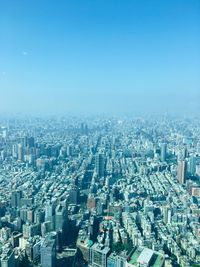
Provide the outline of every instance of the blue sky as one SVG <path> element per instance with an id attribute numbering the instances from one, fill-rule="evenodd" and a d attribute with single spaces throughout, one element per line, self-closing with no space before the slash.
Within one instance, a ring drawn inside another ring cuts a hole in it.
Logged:
<path id="1" fill-rule="evenodd" d="M 137 112 L 190 112 L 200 110 L 200 54 L 200 0 L 194 0 L 78 0 L 69 1 L 41 0 L 0 0 L 0 112 L 47 113 L 53 114 L 70 112 L 75 113 L 126 113 Z"/>

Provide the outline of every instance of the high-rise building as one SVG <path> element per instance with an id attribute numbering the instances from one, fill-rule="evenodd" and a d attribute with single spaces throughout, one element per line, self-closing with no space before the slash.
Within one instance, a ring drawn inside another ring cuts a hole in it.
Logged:
<path id="1" fill-rule="evenodd" d="M 190 175 L 194 176 L 196 173 L 196 158 L 193 154 L 191 157 L 190 155 L 189 162 L 188 171 Z"/>
<path id="2" fill-rule="evenodd" d="M 171 222 L 172 213 L 171 215 L 171 209 L 169 205 L 165 205 L 167 206 L 164 206 L 163 213 L 163 220 L 165 224 L 170 224 Z"/>
<path id="3" fill-rule="evenodd" d="M 24 149 L 22 145 L 23 144 L 18 144 L 18 160 L 23 161 L 24 159 Z"/>
<path id="4" fill-rule="evenodd" d="M 12 149 L 12 157 L 16 159 L 18 158 L 18 146 L 15 144 L 13 144 Z"/>
<path id="5" fill-rule="evenodd" d="M 45 214 L 44 210 L 40 209 L 37 209 L 34 213 L 34 222 L 39 224 L 40 223 L 44 222 Z"/>
<path id="6" fill-rule="evenodd" d="M 107 259 L 107 267 L 117 267 L 117 255 L 116 255 L 112 253 Z"/>
<path id="7" fill-rule="evenodd" d="M 96 172 L 98 176 L 99 177 L 103 177 L 105 174 L 105 158 L 104 154 L 100 153 L 96 155 L 95 168 L 96 166 Z"/>
<path id="8" fill-rule="evenodd" d="M 178 163 L 178 181 L 182 184 L 184 184 L 186 180 L 186 161 L 184 160 L 179 160 Z"/>
<path id="9" fill-rule="evenodd" d="M 164 144 L 161 144 L 161 161 L 164 162 L 166 161 L 167 148 L 167 144 L 166 143 L 162 143 Z"/>
<path id="10" fill-rule="evenodd" d="M 88 133 L 88 128 L 87 124 L 83 123 L 81 123 L 81 126 L 80 131 L 82 135 L 87 135 Z"/>
<path id="11" fill-rule="evenodd" d="M 88 197 L 87 203 L 87 207 L 89 210 L 92 209 L 96 207 L 96 199 L 94 195 L 93 194 L 89 194 Z"/>
<path id="12" fill-rule="evenodd" d="M 29 238 L 39 234 L 40 230 L 40 225 L 38 224 L 29 224 L 28 222 L 25 224 L 23 224 L 23 237 L 28 239 Z"/>
<path id="13" fill-rule="evenodd" d="M 64 226 L 66 225 L 67 221 L 67 211 L 66 207 L 64 207 L 60 205 L 59 204 L 56 208 L 55 213 L 55 229 L 56 231 L 63 230 L 64 230 Z"/>
<path id="14" fill-rule="evenodd" d="M 11 197 L 11 206 L 17 208 L 15 207 L 20 207 L 22 196 L 22 191 L 18 191 L 20 190 L 16 191 L 13 191 Z"/>
<path id="15" fill-rule="evenodd" d="M 188 153 L 187 148 L 188 147 L 184 146 L 179 150 L 178 155 L 178 160 L 183 160 L 187 157 Z"/>
<path id="16" fill-rule="evenodd" d="M 55 224 L 55 208 L 53 203 L 47 203 L 47 205 L 45 207 L 45 222 L 48 222 L 48 220 L 51 224 L 51 230 L 54 230 Z"/>
<path id="17" fill-rule="evenodd" d="M 55 239 L 52 238 L 48 236 L 41 242 L 41 267 L 55 267 L 56 265 L 56 244 Z"/>
<path id="18" fill-rule="evenodd" d="M 107 258 L 110 251 L 111 250 L 107 247 L 104 247 L 103 245 L 96 243 L 90 248 L 90 266 L 95 267 L 107 267 Z"/>
<path id="19" fill-rule="evenodd" d="M 7 249 L 3 250 L 3 252 L 1 256 L 1 267 L 15 267 L 15 258 L 13 249 L 9 248 L 5 248 Z"/>
<path id="20" fill-rule="evenodd" d="M 19 247 L 19 240 L 22 236 L 22 233 L 15 231 L 12 233 L 11 239 L 11 243 L 13 247 Z"/>
<path id="21" fill-rule="evenodd" d="M 117 267 L 125 267 L 126 266 L 127 256 L 125 251 L 123 251 L 118 255 L 117 256 Z"/>
<path id="22" fill-rule="evenodd" d="M 34 137 L 29 137 L 27 140 L 27 146 L 30 148 L 34 147 L 35 143 Z"/>
<path id="23" fill-rule="evenodd" d="M 71 204 L 75 204 L 75 206 L 78 202 L 78 199 L 79 191 L 77 187 L 74 187 L 70 190 L 69 195 L 69 203 Z"/>
<path id="24" fill-rule="evenodd" d="M 73 146 L 72 145 L 68 145 L 66 151 L 66 153 L 68 157 L 73 156 L 74 150 Z"/>

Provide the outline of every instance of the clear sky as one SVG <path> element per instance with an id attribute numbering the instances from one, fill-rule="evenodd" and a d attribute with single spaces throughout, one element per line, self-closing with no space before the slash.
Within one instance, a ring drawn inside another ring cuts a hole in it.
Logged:
<path id="1" fill-rule="evenodd" d="M 59 114 L 67 112 L 78 113 L 107 112 L 120 113 L 143 112 L 171 112 L 196 111 L 200 110 L 200 0 L 194 0 L 36 0 L 0 0 L 0 112 L 18 112 L 44 114 Z"/>

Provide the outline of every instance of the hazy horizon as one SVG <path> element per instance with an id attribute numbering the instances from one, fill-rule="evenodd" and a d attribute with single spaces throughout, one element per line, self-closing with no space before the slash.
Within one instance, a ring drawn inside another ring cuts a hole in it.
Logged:
<path id="1" fill-rule="evenodd" d="M 198 114 L 200 109 L 200 7 L 200 2 L 196 0 L 189 1 L 160 1 L 156 0 L 152 1 L 99 1 L 50 1 L 0 1 L 0 113 L 47 114 L 84 113 L 82 114 L 101 113 L 125 114 L 134 113 L 191 113 Z"/>

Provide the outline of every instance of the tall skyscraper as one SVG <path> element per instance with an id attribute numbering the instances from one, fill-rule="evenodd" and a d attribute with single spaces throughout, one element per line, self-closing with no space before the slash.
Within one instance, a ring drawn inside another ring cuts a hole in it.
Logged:
<path id="1" fill-rule="evenodd" d="M 164 206 L 163 211 L 163 220 L 165 224 L 170 224 L 171 222 L 172 213 L 171 215 L 172 212 L 171 211 L 171 207 L 169 205 L 165 205 L 167 206 Z"/>
<path id="2" fill-rule="evenodd" d="M 56 265 L 56 244 L 55 239 L 52 238 L 48 236 L 42 241 L 41 246 L 41 267 L 55 267 Z"/>
<path id="3" fill-rule="evenodd" d="M 22 145 L 20 144 L 18 144 L 18 160 L 23 161 L 24 159 L 24 149 Z"/>
<path id="4" fill-rule="evenodd" d="M 96 170 L 98 177 L 103 177 L 105 174 L 105 158 L 104 154 L 100 153 L 96 155 L 96 159 L 95 164 Z"/>
<path id="5" fill-rule="evenodd" d="M 178 163 L 178 181 L 182 184 L 184 184 L 186 180 L 186 161 L 184 160 L 179 160 Z"/>
<path id="6" fill-rule="evenodd" d="M 17 208 L 15 207 L 20 207 L 22 196 L 22 191 L 13 191 L 11 197 L 11 206 Z"/>
<path id="7" fill-rule="evenodd" d="M 81 123 L 81 128 L 80 128 L 82 136 L 83 135 L 87 135 L 88 133 L 88 128 L 87 124 L 83 123 Z"/>
<path id="8" fill-rule="evenodd" d="M 55 229 L 56 231 L 63 230 L 64 230 L 64 226 L 66 225 L 67 221 L 67 211 L 66 207 L 64 207 L 60 205 L 59 204 L 56 208 L 55 213 Z"/>
<path id="9" fill-rule="evenodd" d="M 178 160 L 183 160 L 187 157 L 188 153 L 187 148 L 188 147 L 184 146 L 179 150 L 178 155 Z"/>
<path id="10" fill-rule="evenodd" d="M 196 158 L 193 154 L 191 157 L 190 155 L 189 162 L 188 171 L 190 175 L 195 175 L 196 173 Z"/>
<path id="11" fill-rule="evenodd" d="M 45 222 L 48 222 L 49 221 L 51 225 L 51 230 L 54 230 L 55 224 L 55 208 L 53 203 L 47 203 L 47 205 L 45 207 Z"/>
<path id="12" fill-rule="evenodd" d="M 162 143 L 164 144 L 161 144 L 161 161 L 164 162 L 166 161 L 167 148 L 167 144 L 166 143 Z"/>

